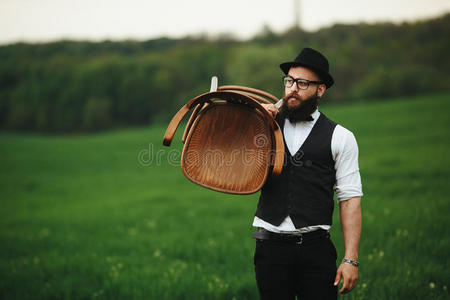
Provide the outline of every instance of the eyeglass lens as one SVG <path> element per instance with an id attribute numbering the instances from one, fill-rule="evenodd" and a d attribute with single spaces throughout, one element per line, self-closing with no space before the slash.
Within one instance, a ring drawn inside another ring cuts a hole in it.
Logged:
<path id="1" fill-rule="evenodd" d="M 294 80 L 294 79 L 290 77 L 286 77 L 282 80 L 284 80 L 284 86 L 289 88 L 296 82 L 299 89 L 307 89 L 309 85 L 308 81 L 300 79 L 298 79 Z"/>

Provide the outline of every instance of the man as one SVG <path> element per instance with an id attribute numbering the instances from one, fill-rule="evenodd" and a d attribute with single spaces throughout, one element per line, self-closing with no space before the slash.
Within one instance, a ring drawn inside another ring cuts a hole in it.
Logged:
<path id="1" fill-rule="evenodd" d="M 344 281 L 339 293 L 347 293 L 356 286 L 358 275 L 358 251 L 361 229 L 361 215 L 360 202 L 362 194 L 361 182 L 358 165 L 358 148 L 354 135 L 348 130 L 330 120 L 317 110 L 318 101 L 333 84 L 334 80 L 330 74 L 328 60 L 316 50 L 304 48 L 294 61 L 281 64 L 280 67 L 285 75 L 283 79 L 285 89 L 279 114 L 276 105 L 263 105 L 266 109 L 274 115 L 283 131 L 285 146 L 285 164 L 280 177 L 270 177 L 262 189 L 253 225 L 259 228 L 252 236 L 257 239 L 254 259 L 256 279 L 261 299 L 313 299 L 336 299 L 339 282 Z M 345 255 L 338 269 L 336 265 L 336 250 L 330 239 L 329 230 L 332 224 L 332 215 L 334 207 L 333 195 L 335 191 L 340 209 L 340 218 L 344 237 Z"/>

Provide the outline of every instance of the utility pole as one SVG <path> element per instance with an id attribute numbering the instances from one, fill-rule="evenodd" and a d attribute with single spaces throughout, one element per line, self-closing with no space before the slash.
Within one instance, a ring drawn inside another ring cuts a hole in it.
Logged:
<path id="1" fill-rule="evenodd" d="M 294 28 L 299 29 L 300 31 L 301 27 L 300 13 L 301 7 L 301 0 L 294 0 Z"/>

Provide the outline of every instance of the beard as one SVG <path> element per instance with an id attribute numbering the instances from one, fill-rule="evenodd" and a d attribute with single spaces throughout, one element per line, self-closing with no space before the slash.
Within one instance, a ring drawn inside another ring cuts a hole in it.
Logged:
<path id="1" fill-rule="evenodd" d="M 299 96 L 296 92 L 292 92 L 284 96 L 282 105 L 280 109 L 280 116 L 284 118 L 288 118 L 291 123 L 302 121 L 313 121 L 311 114 L 317 109 L 318 103 L 319 98 L 316 90 L 315 94 L 303 100 Z M 287 103 L 289 98 L 296 98 L 301 103 L 295 107 L 288 107 Z"/>

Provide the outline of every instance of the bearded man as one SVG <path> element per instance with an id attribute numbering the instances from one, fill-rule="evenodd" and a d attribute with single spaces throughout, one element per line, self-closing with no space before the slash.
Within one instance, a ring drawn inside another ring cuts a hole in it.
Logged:
<path id="1" fill-rule="evenodd" d="M 358 252 L 361 230 L 361 214 L 360 203 L 362 191 L 358 162 L 358 148 L 356 140 L 352 132 L 337 124 L 318 111 L 318 101 L 333 84 L 334 80 L 330 74 L 328 60 L 319 52 L 310 48 L 304 48 L 294 61 L 283 63 L 279 66 L 285 75 L 283 79 L 285 90 L 279 113 L 276 105 L 263 105 L 266 109 L 274 115 L 283 131 L 285 146 L 285 163 L 280 177 L 269 177 L 261 192 L 253 224 L 259 230 L 252 235 L 256 240 L 254 259 L 256 279 L 261 299 L 337 299 L 338 284 L 343 281 L 340 293 L 347 293 L 356 286 L 358 275 Z M 329 234 L 334 206 L 334 191 L 340 208 L 340 215 L 345 249 L 344 258 L 337 269 L 337 253 Z"/>

